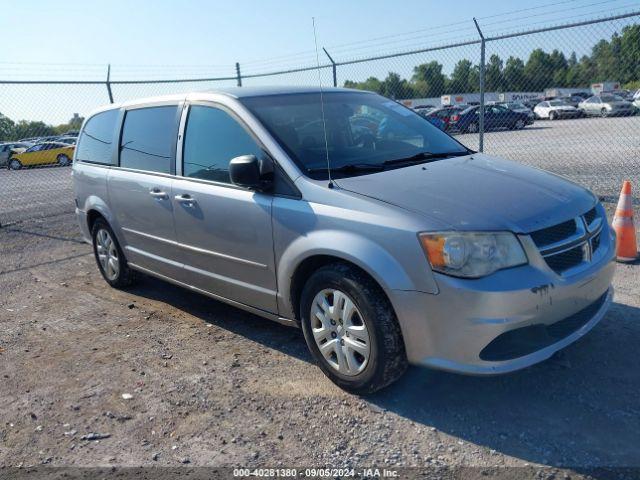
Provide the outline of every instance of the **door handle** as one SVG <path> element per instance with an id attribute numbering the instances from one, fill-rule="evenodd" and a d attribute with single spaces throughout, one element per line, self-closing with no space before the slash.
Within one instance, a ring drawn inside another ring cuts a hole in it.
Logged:
<path id="1" fill-rule="evenodd" d="M 168 195 L 163 191 L 157 188 L 154 188 L 150 189 L 149 194 L 153 197 L 159 199 L 164 199 L 168 198 Z"/>
<path id="2" fill-rule="evenodd" d="M 182 194 L 174 196 L 174 199 L 182 204 L 186 207 L 193 207 L 197 203 L 195 198 L 188 194 Z"/>

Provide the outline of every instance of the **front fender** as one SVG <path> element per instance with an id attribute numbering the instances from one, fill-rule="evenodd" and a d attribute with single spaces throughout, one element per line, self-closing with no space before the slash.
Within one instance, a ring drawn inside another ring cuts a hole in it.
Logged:
<path id="1" fill-rule="evenodd" d="M 413 291 L 417 290 L 432 293 L 437 293 L 437 287 L 434 281 L 429 281 L 430 275 L 424 275 L 425 282 L 418 283 L 410 275 L 400 262 L 384 248 L 370 239 L 357 233 L 335 230 L 322 230 L 310 232 L 293 240 L 284 250 L 278 260 L 277 278 L 278 282 L 278 302 L 281 316 L 289 318 L 296 318 L 290 296 L 292 279 L 297 268 L 303 261 L 311 257 L 320 255 L 336 257 L 354 264 L 371 275 L 383 289 L 389 298 L 393 298 L 393 290 Z M 429 268 L 425 258 L 424 266 L 425 272 Z"/>

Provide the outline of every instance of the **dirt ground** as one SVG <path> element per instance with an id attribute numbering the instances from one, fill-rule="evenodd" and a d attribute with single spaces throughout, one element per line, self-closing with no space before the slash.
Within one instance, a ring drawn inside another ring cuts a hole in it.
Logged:
<path id="1" fill-rule="evenodd" d="M 360 398 L 341 392 L 314 366 L 298 330 L 273 323 L 215 301 L 147 277 L 129 292 L 110 289 L 100 276 L 89 247 L 81 241 L 74 215 L 62 215 L 45 220 L 21 223 L 0 228 L 0 470 L 20 466 L 210 466 L 268 467 L 430 466 L 485 467 L 529 466 L 545 478 L 577 478 L 593 467 L 640 467 L 640 265 L 619 265 L 615 278 L 615 303 L 604 319 L 590 334 L 547 362 L 507 376 L 477 378 L 413 368 L 396 384 L 372 397 Z"/>

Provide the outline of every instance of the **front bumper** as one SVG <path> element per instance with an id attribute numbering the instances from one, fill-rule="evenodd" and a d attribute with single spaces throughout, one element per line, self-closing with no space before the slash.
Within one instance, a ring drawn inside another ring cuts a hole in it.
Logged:
<path id="1" fill-rule="evenodd" d="M 470 280 L 435 274 L 440 292 L 435 295 L 417 292 L 395 291 L 392 300 L 400 322 L 410 363 L 464 374 L 485 375 L 505 373 L 524 368 L 544 360 L 584 335 L 602 319 L 612 301 L 613 291 L 611 285 L 615 267 L 613 234 L 609 233 L 602 240 L 597 258 L 569 276 L 558 275 L 549 268 L 541 257 L 535 259 L 535 247 L 524 245 L 530 260 L 529 265 L 501 271 L 481 279 Z M 494 346 L 506 337 L 518 337 L 519 333 L 533 330 L 555 332 L 552 341 L 540 342 L 536 347 L 499 355 L 487 354 L 490 344 Z"/>

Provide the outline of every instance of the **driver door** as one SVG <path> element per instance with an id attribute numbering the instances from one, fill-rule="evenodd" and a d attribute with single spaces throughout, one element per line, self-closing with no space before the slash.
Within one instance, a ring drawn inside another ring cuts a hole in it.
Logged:
<path id="1" fill-rule="evenodd" d="M 272 231 L 272 196 L 233 185 L 229 178 L 229 163 L 232 158 L 242 155 L 263 155 L 262 147 L 236 116 L 225 108 L 206 104 L 192 104 L 189 108 L 184 134 L 182 160 L 177 178 L 173 182 L 172 198 L 177 239 L 184 271 L 183 281 L 207 292 L 272 313 L 277 313 L 276 296 L 277 292 Z"/>

